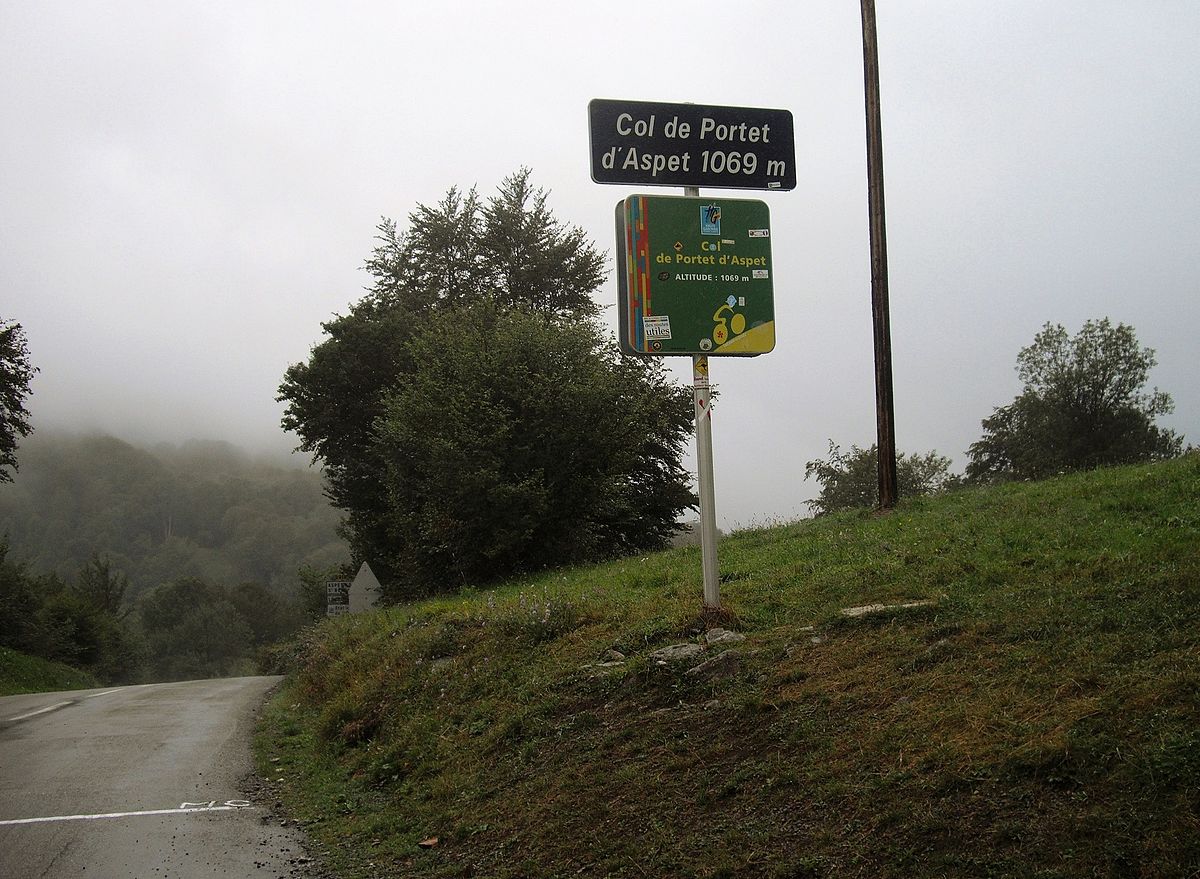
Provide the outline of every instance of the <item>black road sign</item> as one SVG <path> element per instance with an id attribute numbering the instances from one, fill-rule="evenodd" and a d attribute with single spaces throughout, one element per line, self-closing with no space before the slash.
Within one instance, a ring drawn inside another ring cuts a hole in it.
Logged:
<path id="1" fill-rule="evenodd" d="M 588 104 L 592 178 L 596 183 L 750 189 L 790 190 L 796 187 L 795 152 L 792 112 L 786 110 L 594 99 Z"/>

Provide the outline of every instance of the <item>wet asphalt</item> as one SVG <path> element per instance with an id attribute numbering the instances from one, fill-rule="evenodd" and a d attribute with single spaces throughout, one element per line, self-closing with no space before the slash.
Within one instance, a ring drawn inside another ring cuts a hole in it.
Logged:
<path id="1" fill-rule="evenodd" d="M 301 831 L 278 820 L 253 774 L 251 744 L 256 714 L 279 677 L 250 677 L 0 697 L 0 876 L 5 879 L 90 877 L 94 879 L 197 879 L 201 877 L 287 879 L 318 876 Z"/>

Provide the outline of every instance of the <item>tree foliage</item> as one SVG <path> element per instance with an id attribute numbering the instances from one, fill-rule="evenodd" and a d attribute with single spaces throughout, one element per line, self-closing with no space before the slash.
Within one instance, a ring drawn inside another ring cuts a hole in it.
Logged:
<path id="1" fill-rule="evenodd" d="M 127 611 L 123 610 L 113 591 L 122 584 L 123 576 L 110 569 L 108 560 L 97 558 L 80 572 L 74 584 L 69 584 L 54 575 L 36 575 L 27 566 L 12 559 L 7 541 L 0 541 L 0 644 L 26 653 L 88 670 L 107 683 L 132 681 L 140 675 L 142 658 L 140 634 L 126 622 Z M 108 576 L 108 589 L 98 588 L 101 571 Z"/>
<path id="2" fill-rule="evenodd" d="M 434 207 L 418 206 L 402 233 L 390 219 L 380 223 L 376 247 L 366 265 L 374 284 L 350 310 L 323 325 L 327 336 L 304 362 L 288 367 L 278 395 L 287 405 L 282 425 L 300 435 L 300 447 L 322 462 L 332 502 L 346 513 L 342 528 L 357 560 L 369 560 L 382 578 L 413 592 L 547 564 L 572 561 L 662 542 L 673 528 L 676 514 L 694 501 L 679 463 L 681 444 L 690 429 L 690 408 L 656 365 L 623 360 L 601 340 L 592 294 L 604 280 L 604 259 L 579 228 L 565 226 L 549 211 L 546 192 L 532 187 L 527 169 L 508 177 L 491 199 L 453 189 Z"/>
<path id="3" fill-rule="evenodd" d="M 7 538 L 0 538 L 0 645 L 29 652 L 28 647 L 36 643 L 37 637 L 31 619 L 40 605 L 37 586 L 26 565 L 13 559 Z"/>
<path id="4" fill-rule="evenodd" d="M 254 461 L 227 444 L 194 442 L 148 450 L 105 435 L 73 436 L 39 429 L 22 447 L 22 464 L 18 477 L 0 493 L 0 534 L 7 534 L 14 551 L 38 572 L 69 578 L 99 560 L 110 565 L 110 575 L 126 578 L 122 597 L 128 604 L 152 587 L 185 575 L 222 583 L 258 582 L 285 596 L 297 590 L 297 569 L 304 564 L 327 566 L 349 560 L 347 546 L 335 535 L 339 517 L 325 497 L 322 476 L 313 470 Z M 121 586 L 113 581 L 103 588 Z"/>
<path id="5" fill-rule="evenodd" d="M 253 641 L 253 632 L 232 601 L 226 589 L 194 578 L 183 578 L 158 586 L 143 596 L 138 605 L 138 614 L 146 639 L 150 664 L 156 678 L 168 680 L 220 677 L 236 673 L 248 664 Z"/>
<path id="6" fill-rule="evenodd" d="M 12 482 L 12 471 L 17 469 L 16 451 L 20 438 L 29 435 L 32 430 L 29 420 L 29 413 L 24 404 L 31 391 L 30 383 L 37 370 L 30 362 L 27 343 L 22 326 L 17 323 L 0 318 L 0 482 Z"/>
<path id="7" fill-rule="evenodd" d="M 121 571 L 116 569 L 109 558 L 95 553 L 80 570 L 77 577 L 76 589 L 92 606 L 116 616 L 122 616 L 128 613 L 124 599 L 129 586 L 128 577 Z"/>
<path id="8" fill-rule="evenodd" d="M 973 481 L 1043 478 L 1064 472 L 1171 457 L 1181 451 L 1182 437 L 1153 423 L 1158 416 L 1172 412 L 1172 398 L 1155 388 L 1147 393 L 1144 389 L 1156 360 L 1153 349 L 1139 346 L 1133 327 L 1104 320 L 1086 322 L 1074 338 L 1060 325 L 1046 324 L 1031 344 L 1018 353 L 1016 370 L 1025 387 L 1010 405 L 996 408 L 991 416 L 983 420 L 984 435 L 968 449 L 967 477 Z"/>
<path id="9" fill-rule="evenodd" d="M 387 552 L 393 575 L 413 591 L 487 580 L 506 573 L 577 562 L 664 545 L 674 532 L 677 512 L 695 503 L 680 462 L 692 415 L 690 394 L 669 384 L 659 363 L 614 356 L 592 324 L 555 319 L 483 303 L 438 314 L 410 343 L 416 368 L 384 397 L 384 413 L 376 423 L 378 451 L 384 463 L 388 491 Z"/>
<path id="10" fill-rule="evenodd" d="M 304 623 L 296 571 L 305 564 L 325 567 L 348 558 L 345 545 L 334 536 L 338 516 L 323 496 L 320 477 L 315 472 L 251 461 L 226 444 L 195 442 L 148 451 L 107 436 L 75 437 L 40 431 L 23 448 L 20 476 L 0 495 L 0 533 L 11 537 L 0 545 L 0 645 L 86 669 L 108 683 L 250 671 L 258 648 L 290 635 Z M 164 602 L 179 614 L 153 612 Z"/>
<path id="11" fill-rule="evenodd" d="M 831 440 L 827 457 L 807 461 L 805 473 L 806 479 L 813 478 L 821 485 L 821 494 L 815 499 L 806 502 L 818 515 L 854 508 L 870 508 L 876 506 L 878 499 L 878 453 L 875 445 L 865 449 L 852 445 L 847 453 Z M 907 497 L 940 493 L 957 481 L 949 472 L 951 460 L 932 451 L 922 454 L 897 454 L 897 483 L 900 496 Z"/>

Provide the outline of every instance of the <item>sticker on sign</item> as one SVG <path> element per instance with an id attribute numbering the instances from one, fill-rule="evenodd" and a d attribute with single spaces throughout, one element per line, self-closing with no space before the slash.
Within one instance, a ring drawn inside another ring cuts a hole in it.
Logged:
<path id="1" fill-rule="evenodd" d="M 668 315 L 648 315 L 643 318 L 643 322 L 645 338 L 651 340 L 670 340 L 672 336 L 670 324 L 670 320 Z"/>

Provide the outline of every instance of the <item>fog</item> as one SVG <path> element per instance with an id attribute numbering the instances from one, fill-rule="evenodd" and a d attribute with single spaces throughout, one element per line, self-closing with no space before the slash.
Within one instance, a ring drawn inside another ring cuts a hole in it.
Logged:
<path id="1" fill-rule="evenodd" d="M 805 461 L 825 453 L 827 441 L 871 445 L 875 432 L 860 21 L 856 3 L 390 3 L 52 2 L 0 6 L 0 105 L 7 131 L 0 143 L 0 316 L 24 325 L 37 375 L 29 405 L 35 428 L 101 430 L 146 444 L 204 438 L 232 441 L 255 453 L 284 453 L 297 443 L 278 428 L 283 406 L 273 399 L 284 370 L 321 340 L 320 324 L 361 297 L 376 222 L 438 200 L 450 186 L 478 186 L 485 198 L 508 173 L 528 165 L 556 213 L 611 252 L 613 205 L 637 188 L 598 185 L 589 178 L 586 103 L 596 97 L 790 109 L 795 119 L 798 185 L 794 191 L 741 194 L 767 201 L 771 210 L 778 345 L 770 355 L 713 361 L 718 520 L 723 528 L 801 516 L 817 487 L 803 481 Z M 1152 382 L 1173 395 L 1177 410 L 1161 421 L 1195 442 L 1200 433 L 1200 395 L 1193 369 L 1200 316 L 1200 54 L 1200 5 L 1188 2 L 1012 2 L 1002 4 L 897 2 L 880 5 L 879 28 L 897 436 L 902 451 L 938 450 L 961 466 L 983 418 L 1019 392 L 1014 358 L 1046 321 L 1074 331 L 1092 317 L 1125 322 L 1159 355 Z M 611 279 L 598 299 L 616 301 Z"/>

